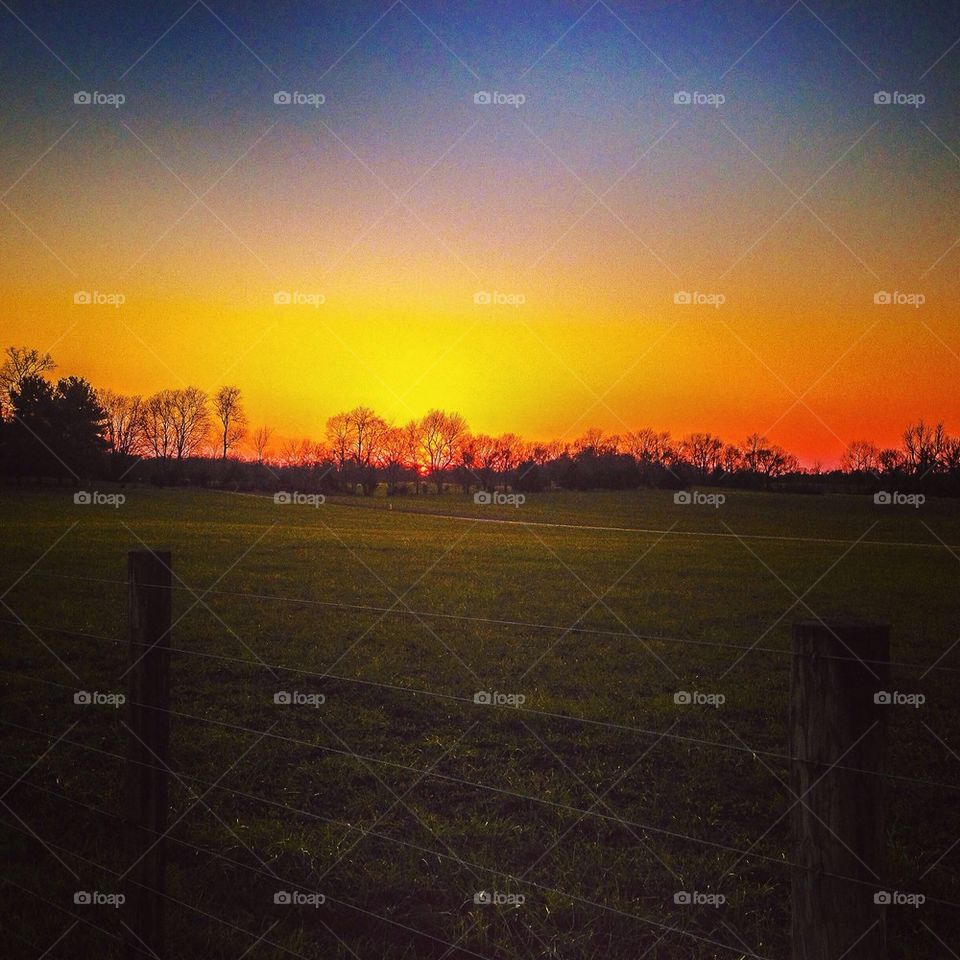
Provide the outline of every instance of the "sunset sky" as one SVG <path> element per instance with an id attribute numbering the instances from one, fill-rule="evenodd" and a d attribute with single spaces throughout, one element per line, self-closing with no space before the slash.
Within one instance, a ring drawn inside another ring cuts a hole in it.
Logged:
<path id="1" fill-rule="evenodd" d="M 8 2 L 0 5 L 0 343 L 50 349 L 64 372 L 125 392 L 150 393 L 162 387 L 240 385 L 253 426 L 268 422 L 282 437 L 321 436 L 327 416 L 362 402 L 400 423 L 435 406 L 461 411 L 475 431 L 571 439 L 588 428 L 710 430 L 733 442 L 757 430 L 809 461 L 833 462 L 850 438 L 893 443 L 906 423 L 922 415 L 960 431 L 958 297 L 960 286 L 960 7 L 932 4 L 918 20 L 908 4 L 745 3 L 510 3 L 506 2 L 192 3 L 125 5 Z M 123 305 L 74 303 L 77 291 L 123 295 Z M 874 304 L 877 292 L 921 295 L 922 304 Z M 73 102 L 78 91 L 125 97 L 123 104 Z M 323 103 L 274 103 L 279 91 L 322 96 Z M 724 97 L 724 103 L 674 103 L 679 91 Z M 679 291 L 723 300 L 722 305 L 674 303 Z M 512 102 L 475 104 L 478 91 L 502 94 Z M 878 91 L 901 94 L 902 103 L 874 103 Z M 512 302 L 475 303 L 494 291 Z"/>

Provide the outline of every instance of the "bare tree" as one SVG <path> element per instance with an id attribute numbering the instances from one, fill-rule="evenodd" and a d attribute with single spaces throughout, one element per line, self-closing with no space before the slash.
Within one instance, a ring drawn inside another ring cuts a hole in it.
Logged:
<path id="1" fill-rule="evenodd" d="M 143 425 L 144 438 L 153 457 L 159 460 L 167 460 L 172 456 L 174 448 L 173 409 L 173 390 L 162 390 L 150 396 L 144 404 Z"/>
<path id="2" fill-rule="evenodd" d="M 720 468 L 722 462 L 723 442 L 717 437 L 709 433 L 693 433 L 681 440 L 681 450 L 688 461 L 703 478 Z"/>
<path id="3" fill-rule="evenodd" d="M 406 462 L 407 445 L 407 437 L 404 429 L 395 427 L 388 427 L 379 446 L 377 464 L 384 472 L 386 478 L 388 495 L 396 492 L 399 483 L 400 473 Z"/>
<path id="4" fill-rule="evenodd" d="M 117 458 L 124 458 L 138 454 L 145 439 L 144 421 L 146 410 L 146 405 L 140 396 L 125 396 L 108 389 L 97 391 L 97 400 L 107 415 L 106 424 L 106 438 L 110 453 Z"/>
<path id="5" fill-rule="evenodd" d="M 328 419 L 326 423 L 326 435 L 338 473 L 343 474 L 344 468 L 352 453 L 352 440 L 353 428 L 348 413 L 338 413 Z"/>
<path id="6" fill-rule="evenodd" d="M 878 468 L 880 451 L 871 441 L 855 440 L 849 442 L 840 460 L 841 469 L 850 472 L 875 472 Z"/>
<path id="7" fill-rule="evenodd" d="M 903 432 L 903 451 L 906 468 L 915 474 L 922 476 L 934 469 L 940 456 L 945 437 L 943 423 L 939 422 L 933 427 L 926 424 L 922 418 L 910 426 Z"/>
<path id="8" fill-rule="evenodd" d="M 239 388 L 234 386 L 222 386 L 213 399 L 213 409 L 219 425 L 220 448 L 221 458 L 225 460 L 230 452 L 246 434 L 247 418 L 241 402 L 241 392 Z"/>
<path id="9" fill-rule="evenodd" d="M 255 430 L 252 436 L 252 441 L 257 463 L 261 464 L 265 461 L 270 440 L 273 434 L 272 428 L 265 426 L 261 426 Z"/>
<path id="10" fill-rule="evenodd" d="M 443 411 L 434 409 L 428 412 L 419 424 L 419 440 L 429 475 L 437 485 L 437 492 L 442 493 L 442 475 L 458 457 L 460 444 L 467 433 L 467 423 L 459 413 L 448 414 Z"/>
<path id="11" fill-rule="evenodd" d="M 195 387 L 188 387 L 171 392 L 173 448 L 177 460 L 181 461 L 194 455 L 206 441 L 210 426 L 210 416 L 207 404 L 207 396 L 205 392 Z"/>

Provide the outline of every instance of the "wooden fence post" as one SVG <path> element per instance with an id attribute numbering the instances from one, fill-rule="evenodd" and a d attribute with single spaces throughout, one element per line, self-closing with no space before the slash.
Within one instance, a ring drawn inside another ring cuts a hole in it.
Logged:
<path id="1" fill-rule="evenodd" d="M 125 960 L 164 957 L 163 917 L 165 850 L 163 835 L 166 829 L 168 796 L 169 678 L 171 611 L 171 552 L 139 550 L 128 553 L 129 664 L 127 705 L 128 742 L 123 801 L 130 869 L 125 881 L 126 929 L 124 947 Z"/>
<path id="2" fill-rule="evenodd" d="M 876 692 L 889 690 L 889 626 L 852 619 L 805 620 L 794 624 L 790 704 L 791 755 L 792 819 L 796 868 L 792 881 L 792 958 L 801 960 L 886 960 L 885 911 L 873 901 L 877 886 L 882 886 L 885 840 L 884 781 L 880 776 L 831 768 L 831 763 L 880 773 L 884 767 L 887 739 L 886 707 L 874 701 Z M 825 872 L 866 881 L 858 883 L 830 878 Z"/>

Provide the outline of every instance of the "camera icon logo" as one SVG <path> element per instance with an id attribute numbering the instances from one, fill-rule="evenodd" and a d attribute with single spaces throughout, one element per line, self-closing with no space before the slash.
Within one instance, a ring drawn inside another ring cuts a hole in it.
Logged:
<path id="1" fill-rule="evenodd" d="M 474 94 L 473 101 L 475 104 L 482 105 L 488 105 L 492 103 L 492 97 L 489 91 L 479 91 Z"/>
<path id="2" fill-rule="evenodd" d="M 688 105 L 692 103 L 692 95 L 687 91 L 678 91 L 674 93 L 673 103 L 679 105 Z"/>
<path id="3" fill-rule="evenodd" d="M 273 499 L 275 504 L 290 504 L 292 501 L 292 496 L 289 492 L 281 491 L 275 494 Z"/>
<path id="4" fill-rule="evenodd" d="M 887 491 L 879 491 L 874 494 L 874 503 L 878 505 L 888 505 L 892 503 L 892 494 Z"/>
<path id="5" fill-rule="evenodd" d="M 88 505 L 92 503 L 92 497 L 90 492 L 86 491 L 79 491 L 74 493 L 73 499 L 74 505 Z"/>
<path id="6" fill-rule="evenodd" d="M 479 491 L 473 495 L 475 504 L 488 505 L 492 503 L 492 496 L 489 492 L 483 491 Z"/>
<path id="7" fill-rule="evenodd" d="M 489 305 L 492 301 L 492 297 L 490 293 L 486 291 L 479 291 L 474 294 L 473 300 L 475 305 Z"/>
<path id="8" fill-rule="evenodd" d="M 679 691 L 674 694 L 674 703 L 680 705 L 688 705 L 692 703 L 692 696 L 690 692 L 686 691 Z"/>
<path id="9" fill-rule="evenodd" d="M 479 691 L 474 694 L 473 700 L 475 704 L 479 704 L 488 705 L 492 703 L 492 697 L 490 691 Z"/>
<path id="10" fill-rule="evenodd" d="M 273 900 L 274 904 L 283 905 L 289 905 L 292 901 L 291 894 L 287 891 L 278 891 L 274 893 Z"/>
<path id="11" fill-rule="evenodd" d="M 886 291 L 878 291 L 874 293 L 873 301 L 875 305 L 889 305 L 892 301 L 892 297 L 890 293 Z"/>
<path id="12" fill-rule="evenodd" d="M 890 705 L 892 702 L 892 694 L 888 691 L 877 691 L 874 695 L 874 703 L 880 705 Z"/>
<path id="13" fill-rule="evenodd" d="M 73 96 L 73 103 L 81 105 L 87 105 L 91 104 L 92 100 L 91 94 L 86 91 L 76 91 Z"/>
<path id="14" fill-rule="evenodd" d="M 73 700 L 75 705 L 90 705 L 92 702 L 92 694 L 88 691 L 76 691 Z"/>
<path id="15" fill-rule="evenodd" d="M 284 704 L 288 705 L 292 703 L 292 697 L 290 692 L 285 691 L 275 692 L 273 700 L 275 704 Z"/>
<path id="16" fill-rule="evenodd" d="M 73 301 L 75 305 L 88 305 L 92 303 L 92 295 L 87 291 L 76 291 L 73 296 Z"/>
<path id="17" fill-rule="evenodd" d="M 90 892 L 86 891 L 77 891 L 74 893 L 73 900 L 74 904 L 81 905 L 88 905 L 92 903 L 92 896 Z"/>
<path id="18" fill-rule="evenodd" d="M 886 91 L 879 91 L 874 93 L 873 102 L 878 105 L 888 105 L 892 103 L 892 97 L 890 93 Z"/>
<path id="19" fill-rule="evenodd" d="M 874 893 L 874 903 L 877 905 L 890 905 L 892 901 L 891 893 L 887 891 L 878 891 Z"/>
<path id="20" fill-rule="evenodd" d="M 687 291 L 678 291 L 674 293 L 673 300 L 674 304 L 679 305 L 690 305 L 692 302 L 692 295 Z"/>
<path id="21" fill-rule="evenodd" d="M 674 894 L 674 903 L 678 905 L 689 905 L 692 901 L 691 894 L 686 891 L 679 891 Z"/>
<path id="22" fill-rule="evenodd" d="M 276 91 L 273 96 L 273 102 L 278 105 L 289 105 L 292 101 L 292 97 L 290 93 L 286 91 Z"/>
<path id="23" fill-rule="evenodd" d="M 289 305 L 293 301 L 289 291 L 275 291 L 273 299 L 275 305 Z"/>
<path id="24" fill-rule="evenodd" d="M 474 894 L 473 901 L 475 905 L 488 905 L 492 903 L 492 895 L 487 891 L 481 891 Z"/>
<path id="25" fill-rule="evenodd" d="M 673 498 L 675 504 L 682 505 L 690 504 L 692 501 L 692 495 L 687 491 L 676 491 Z"/>

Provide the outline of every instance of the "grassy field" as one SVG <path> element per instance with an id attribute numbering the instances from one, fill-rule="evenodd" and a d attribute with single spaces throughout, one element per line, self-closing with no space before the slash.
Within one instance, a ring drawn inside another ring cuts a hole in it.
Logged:
<path id="1" fill-rule="evenodd" d="M 113 892 L 124 864 L 117 821 L 125 739 L 122 709 L 74 704 L 74 691 L 124 692 L 125 553 L 146 545 L 172 549 L 175 576 L 173 655 L 168 931 L 171 958 L 561 957 L 692 958 L 788 955 L 790 889 L 787 768 L 787 705 L 792 621 L 843 613 L 890 621 L 895 661 L 894 689 L 927 695 L 923 708 L 890 708 L 891 773 L 948 785 L 890 784 L 890 888 L 960 902 L 955 813 L 960 779 L 957 673 L 926 666 L 960 668 L 957 603 L 960 562 L 960 506 L 931 499 L 921 507 L 878 506 L 868 496 L 787 496 L 728 491 L 721 507 L 676 504 L 668 491 L 530 495 L 521 507 L 481 507 L 463 495 L 329 500 L 321 506 L 277 505 L 269 498 L 183 490 L 127 489 L 123 506 L 74 505 L 71 489 L 0 491 L 3 660 L 3 842 L 7 860 L 1 888 L 5 956 L 37 957 L 81 916 L 48 957 L 119 956 L 120 913 L 108 906 L 74 906 L 74 890 Z M 930 903 L 887 911 L 894 956 L 930 957 L 959 942 L 958 911 Z M 521 710 L 473 704 L 477 690 L 524 696 Z M 678 689 L 724 695 L 722 707 L 677 705 Z M 273 903 L 277 890 L 323 893 L 322 905 Z M 723 905 L 675 905 L 677 891 L 723 894 Z M 323 705 L 274 703 L 277 691 L 325 695 Z M 478 890 L 525 897 L 523 904 L 475 905 Z"/>

